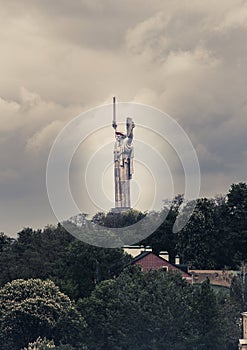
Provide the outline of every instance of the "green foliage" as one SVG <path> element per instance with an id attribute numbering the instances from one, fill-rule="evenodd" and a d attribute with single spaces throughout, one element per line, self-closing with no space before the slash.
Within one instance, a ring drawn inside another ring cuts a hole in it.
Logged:
<path id="1" fill-rule="evenodd" d="M 247 277 L 246 264 L 242 264 L 242 273 L 237 276 L 234 277 L 231 284 L 230 290 L 230 294 L 231 300 L 234 305 L 238 311 L 239 313 L 244 311 L 247 310 Z"/>
<path id="2" fill-rule="evenodd" d="M 114 212 L 111 211 L 106 214 L 102 212 L 95 214 L 92 220 L 95 223 L 99 225 L 111 228 L 114 227 L 124 227 L 135 224 L 137 222 L 142 219 L 145 215 L 145 214 L 139 211 L 132 209 L 122 213 L 118 213 Z"/>
<path id="3" fill-rule="evenodd" d="M 188 223 L 177 235 L 177 243 L 176 248 L 183 261 L 189 264 L 191 268 L 204 269 L 213 269 L 217 266 L 216 259 L 215 250 L 217 239 L 217 230 L 216 226 L 217 218 L 215 214 L 215 201 L 204 198 L 205 199 L 198 199 L 193 213 Z M 184 215 L 186 215 L 187 207 L 184 207 Z M 186 205 L 190 206 L 190 202 Z"/>
<path id="4" fill-rule="evenodd" d="M 176 220 L 178 213 L 179 208 L 183 200 L 183 196 L 179 195 L 174 198 L 173 202 L 167 204 L 170 208 L 169 211 L 165 204 L 163 211 L 165 219 L 158 229 L 151 235 L 140 243 L 146 246 L 151 246 L 154 252 L 158 253 L 161 251 L 168 251 L 171 262 L 175 263 L 175 257 L 177 254 L 176 246 L 177 240 L 177 235 L 173 231 L 173 226 Z"/>
<path id="5" fill-rule="evenodd" d="M 29 228 L 23 229 L 18 235 L 18 239 L 13 241 L 0 255 L 0 262 L 1 266 L 0 281 L 1 285 L 18 278 L 40 278 L 45 279 L 54 276 L 62 275 L 61 267 L 69 245 L 74 239 L 70 234 L 65 231 L 60 224 L 56 227 L 50 226 L 46 227 L 43 231 L 39 230 L 35 231 Z"/>
<path id="6" fill-rule="evenodd" d="M 159 271 L 154 271 L 147 273 L 142 273 L 138 268 L 134 267 L 129 270 L 124 271 L 117 279 L 103 282 L 97 286 L 89 298 L 80 301 L 79 304 L 83 314 L 88 324 L 88 343 L 89 349 L 103 349 L 107 350 L 122 349 L 133 349 L 137 350 L 152 349 L 173 349 L 174 343 L 182 349 L 186 349 L 190 345 L 192 332 L 191 325 L 191 319 L 192 287 L 177 274 L 172 274 Z"/>
<path id="7" fill-rule="evenodd" d="M 247 260 L 247 228 L 246 224 L 247 220 L 247 184 L 243 183 L 233 184 L 230 189 L 227 195 L 227 219 L 225 227 L 225 232 L 229 238 L 228 237 L 229 246 L 229 250 L 231 254 L 229 257 L 231 262 L 234 267 L 241 264 L 241 262 Z"/>
<path id="8" fill-rule="evenodd" d="M 199 288 L 195 290 L 193 307 L 194 309 L 194 319 L 196 334 L 200 343 L 200 348 L 205 350 L 210 349 L 222 349 L 222 335 L 220 317 L 220 312 L 217 301 L 216 296 L 212 288 L 211 287 L 208 278 Z"/>
<path id="9" fill-rule="evenodd" d="M 1 250 L 1 244 L 0 247 L 0 261 L 1 265 L 0 280 L 0 285 L 4 285 L 7 282 L 17 279 L 22 278 L 26 279 L 31 278 L 52 279 L 60 289 L 74 299 L 86 296 L 92 291 L 96 283 L 119 273 L 129 261 L 129 257 L 126 256 L 121 249 L 109 249 L 97 248 L 76 240 L 68 233 L 64 229 L 60 224 L 56 227 L 50 226 L 46 227 L 43 231 L 39 230 L 35 231 L 29 228 L 23 229 L 18 235 L 18 239 L 12 242 L 7 240 L 6 236 L 0 236 L 0 243 L 2 237 L 4 249 Z"/>
<path id="10" fill-rule="evenodd" d="M 43 281 L 39 279 L 31 279 L 27 280 L 15 280 L 3 286 L 0 290 L 0 343 L 3 344 L 3 350 L 17 350 L 34 340 L 39 336 L 54 339 L 55 343 L 61 342 L 66 344 L 77 345 L 82 341 L 82 333 L 85 327 L 85 322 L 69 298 L 69 297 L 59 291 L 58 287 L 51 281 Z"/>
<path id="11" fill-rule="evenodd" d="M 52 349 L 59 350 L 77 350 L 77 349 L 68 344 L 64 345 L 60 345 L 56 346 L 53 340 L 48 340 L 45 338 L 43 339 L 40 337 L 39 336 L 37 340 L 33 342 L 28 344 L 28 347 L 23 349 L 24 350 L 48 350 Z M 85 346 L 81 345 L 80 348 L 80 350 L 87 350 L 87 348 Z"/>
<path id="12" fill-rule="evenodd" d="M 86 340 L 89 350 L 151 349 L 196 350 L 200 349 L 235 350 L 241 329 L 240 314 L 247 309 L 246 271 L 242 269 L 242 274 L 234 279 L 231 286 L 230 294 L 214 293 L 207 280 L 201 287 L 190 286 L 177 275 L 157 271 L 143 273 L 135 267 L 121 272 L 131 259 L 120 249 L 106 249 L 94 247 L 77 240 L 65 231 L 62 226 L 49 226 L 42 230 L 23 229 L 16 239 L 11 239 L 0 233 L 0 314 L 0 338 L 1 350 L 19 350 L 25 346 L 33 350 L 38 347 L 42 350 L 54 347 L 60 350 L 82 350 Z M 197 199 L 195 210 L 186 227 L 177 234 L 173 234 L 172 229 L 180 208 L 182 195 L 175 198 L 165 221 L 151 236 L 140 243 L 151 246 L 156 253 L 167 249 L 172 261 L 178 252 L 183 262 L 195 268 L 206 269 L 239 268 L 247 258 L 247 184 L 241 183 L 232 185 L 226 196 L 209 199 Z M 139 221 L 146 214 L 133 210 L 123 214 L 97 213 L 92 221 L 106 227 L 125 227 Z M 80 314 L 69 297 L 79 301 Z M 182 211 L 182 215 L 186 215 L 186 211 L 192 203 L 188 202 Z M 140 237 L 145 227 L 140 223 L 139 231 Z M 86 329 L 81 313 L 89 324 Z M 53 281 L 43 281 L 36 278 L 49 279 Z M 158 214 L 153 212 L 154 221 Z"/>
<path id="13" fill-rule="evenodd" d="M 197 200 L 195 209 L 187 225 L 176 235 L 172 233 L 172 228 L 178 213 L 178 209 L 181 202 L 177 199 L 172 206 L 166 220 L 156 232 L 146 240 L 146 243 L 154 247 L 157 252 L 161 250 L 167 250 L 174 261 L 174 255 L 179 254 L 183 263 L 188 264 L 191 268 L 202 269 L 221 269 L 226 267 L 230 269 L 240 268 L 241 262 L 247 260 L 247 229 L 246 225 L 247 219 L 247 184 L 243 183 L 233 184 L 225 197 L 219 196 L 213 199 L 202 198 Z M 191 204 L 189 201 L 182 210 L 181 214 L 186 216 Z"/>
<path id="14" fill-rule="evenodd" d="M 10 238 L 3 233 L 1 231 L 0 236 L 0 252 L 3 252 L 10 244 L 12 240 L 10 239 L 12 238 Z"/>
<path id="15" fill-rule="evenodd" d="M 152 235 L 141 242 L 145 245 L 151 245 L 155 253 L 164 250 L 168 251 L 172 263 L 178 252 L 181 258 L 181 262 L 197 269 L 207 269 L 238 268 L 243 260 L 247 260 L 247 230 L 246 226 L 247 212 L 247 185 L 242 183 L 232 185 L 226 197 L 218 197 L 214 199 L 198 199 L 194 212 L 185 228 L 177 234 L 173 233 L 172 229 L 182 202 L 182 196 L 177 196 L 172 203 L 171 208 L 165 221 Z M 29 228 L 23 229 L 18 235 L 18 239 L 12 240 L 0 233 L 0 262 L 1 266 L 0 279 L 0 285 L 17 278 L 33 278 L 52 279 L 65 292 L 71 297 L 76 299 L 88 295 L 94 287 L 95 274 L 99 264 L 101 270 L 111 270 L 111 262 L 106 262 L 104 258 L 105 253 L 101 253 L 97 250 L 88 248 L 87 244 L 81 244 L 78 248 L 75 239 L 69 233 L 60 224 L 56 227 L 49 226 L 42 230 L 35 231 Z M 103 226 L 114 227 L 121 227 L 130 225 L 140 220 L 145 214 L 134 210 L 124 213 L 97 213 L 92 221 Z M 124 257 L 118 257 L 114 252 L 116 259 L 112 256 L 112 264 L 117 264 L 118 258 L 122 263 L 120 270 L 125 266 Z M 101 271 L 101 279 L 108 278 L 112 275 Z M 182 215 L 187 215 L 186 210 L 192 204 L 188 203 L 182 211 Z M 79 263 L 83 266 L 79 279 Z M 145 230 L 140 223 L 139 231 Z M 165 205 L 164 211 L 168 210 Z"/>
<path id="16" fill-rule="evenodd" d="M 37 337 L 39 338 L 35 341 L 31 343 L 29 343 L 27 349 L 26 347 L 22 350 L 44 350 L 55 349 L 56 347 L 53 340 L 52 341 L 45 339 L 47 338 L 42 339 L 41 337 Z"/>
<path id="17" fill-rule="evenodd" d="M 221 340 L 225 345 L 226 350 L 236 350 L 238 341 L 242 336 L 242 331 L 241 312 L 239 312 L 231 298 L 226 298 L 223 294 L 217 299 L 220 316 L 221 323 L 220 323 L 223 335 Z"/>
<path id="18" fill-rule="evenodd" d="M 79 301 L 79 306 L 88 324 L 87 333 L 87 345 L 90 350 L 127 350 L 131 349 L 140 350 L 158 349 L 195 350 L 201 349 L 206 350 L 235 350 L 239 334 L 239 325 L 236 321 L 236 313 L 232 313 L 233 309 L 229 299 L 225 294 L 215 294 L 208 281 L 197 287 L 191 286 L 178 274 L 161 271 L 152 271 L 145 273 L 141 272 L 139 268 L 135 266 L 126 270 L 116 279 L 103 282 L 96 287 L 90 297 Z"/>
<path id="19" fill-rule="evenodd" d="M 96 284 L 103 280 L 111 278 L 119 274 L 122 270 L 130 261 L 130 256 L 123 253 L 122 249 L 106 249 L 88 245 L 80 241 L 73 241 L 68 250 L 65 261 L 66 265 L 64 269 L 63 281 L 64 281 L 63 289 L 67 290 L 69 294 L 75 299 L 81 297 L 88 296 L 95 287 Z"/>

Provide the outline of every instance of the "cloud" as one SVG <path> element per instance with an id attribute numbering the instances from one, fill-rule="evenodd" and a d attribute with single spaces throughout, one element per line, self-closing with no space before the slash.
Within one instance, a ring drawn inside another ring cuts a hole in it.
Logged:
<path id="1" fill-rule="evenodd" d="M 128 50 L 136 54 L 144 54 L 151 55 L 152 52 L 156 54 L 160 51 L 164 51 L 168 42 L 167 38 L 164 34 L 169 21 L 169 18 L 162 12 L 160 12 L 138 24 L 133 28 L 129 29 L 126 35 L 126 42 Z"/>
<path id="2" fill-rule="evenodd" d="M 227 12 L 223 20 L 215 29 L 221 32 L 227 32 L 227 31 L 243 27 L 244 28 L 246 28 L 247 24 L 247 3 L 243 1 L 244 2 L 237 3 L 235 7 L 230 10 L 232 11 Z"/>
<path id="3" fill-rule="evenodd" d="M 3 184 L 7 181 L 15 181 L 17 179 L 18 175 L 10 169 L 1 169 L 0 172 L 0 183 L 4 183 Z"/>
<path id="4" fill-rule="evenodd" d="M 30 152 L 37 152 L 50 145 L 51 146 L 56 136 L 61 129 L 62 124 L 63 125 L 60 121 L 57 120 L 52 122 L 36 133 L 28 140 L 26 146 L 26 150 Z"/>
<path id="5" fill-rule="evenodd" d="M 114 94 L 120 100 L 149 104 L 166 112 L 179 121 L 188 134 L 197 150 L 202 170 L 202 195 L 225 192 L 232 181 L 246 181 L 246 124 L 247 48 L 245 44 L 247 33 L 247 6 L 245 1 L 237 0 L 199 1 L 128 0 L 124 2 L 79 0 L 52 2 L 46 0 L 0 1 L 1 9 L 1 39 L 0 126 L 1 195 L 0 206 L 3 210 L 0 218 L 3 230 L 14 230 L 32 222 L 40 225 L 48 223 L 52 216 L 48 205 L 44 178 L 46 162 L 52 141 L 66 123 L 81 112 L 103 103 L 110 103 Z M 10 211 L 17 212 L 19 203 L 24 203 L 26 213 L 22 212 L 12 225 Z M 43 208 L 40 212 L 32 208 L 38 207 Z"/>

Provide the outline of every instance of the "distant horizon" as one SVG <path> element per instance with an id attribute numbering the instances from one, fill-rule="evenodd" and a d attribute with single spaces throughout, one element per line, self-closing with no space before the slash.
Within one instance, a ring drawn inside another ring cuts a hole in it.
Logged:
<path id="1" fill-rule="evenodd" d="M 43 225 L 37 226 L 27 225 L 22 227 L 15 232 L 11 233 L 6 232 L 2 231 L 1 232 L 8 236 L 12 238 L 16 238 L 18 233 L 22 231 L 23 229 L 30 228 L 34 230 L 43 230 L 50 226 L 57 226 L 61 222 L 54 220 L 54 222 L 46 223 L 42 226 Z M 213 196 L 201 196 L 197 199 L 201 199 L 206 198 L 210 200 L 211 199 L 217 199 L 218 196 L 222 196 L 224 197 L 227 195 L 228 191 L 225 193 L 218 193 Z M 86 213 L 79 213 L 76 215 L 85 214 L 90 221 L 97 213 L 103 212 L 105 214 L 110 213 L 112 208 L 111 208 L 107 211 L 100 211 L 93 213 L 90 214 Z M 164 199 L 164 201 L 172 201 L 174 198 L 183 194 L 177 193 L 173 199 Z M 130 208 L 130 210 L 132 210 L 144 213 L 145 211 L 140 210 L 137 208 Z M 240 182 L 233 183 L 230 185 L 228 190 L 230 189 L 232 185 L 240 183 L 247 183 L 247 182 L 240 181 Z"/>

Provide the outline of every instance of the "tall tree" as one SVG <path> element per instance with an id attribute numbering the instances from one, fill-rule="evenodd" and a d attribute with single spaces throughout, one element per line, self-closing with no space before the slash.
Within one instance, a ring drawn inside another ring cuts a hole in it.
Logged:
<path id="1" fill-rule="evenodd" d="M 163 223 L 159 226 L 155 232 L 147 238 L 140 243 L 146 246 L 151 246 L 154 252 L 158 253 L 163 250 L 164 251 L 168 251 L 169 255 L 170 261 L 174 263 L 175 261 L 175 257 L 177 254 L 176 243 L 177 245 L 177 235 L 173 231 L 173 227 L 179 212 L 179 209 L 183 201 L 183 196 L 178 194 L 171 203 L 165 203 L 163 210 L 164 214 L 166 218 Z"/>
<path id="2" fill-rule="evenodd" d="M 225 224 L 225 231 L 229 238 L 228 242 L 229 244 L 229 251 L 231 252 L 231 256 L 229 256 L 229 260 L 231 260 L 234 267 L 240 266 L 242 261 L 247 260 L 247 183 L 239 183 L 232 185 L 227 195 L 227 220 Z"/>
<path id="3" fill-rule="evenodd" d="M 0 342 L 2 345 L 2 350 L 19 350 L 30 342 L 35 340 L 39 336 L 54 339 L 55 343 L 59 344 L 60 342 L 77 346 L 82 342 L 82 333 L 85 328 L 85 321 L 77 310 L 75 306 L 71 301 L 68 296 L 60 292 L 53 282 L 49 281 L 43 281 L 39 279 L 30 279 L 28 280 L 16 280 L 3 286 L 0 290 Z"/>
<path id="4" fill-rule="evenodd" d="M 195 334 L 197 337 L 197 344 L 200 345 L 200 349 L 204 350 L 219 349 L 224 349 L 224 344 L 223 342 L 224 336 L 221 325 L 220 312 L 219 305 L 217 301 L 216 296 L 211 287 L 208 278 L 199 288 L 195 290 L 194 297 L 194 305 L 193 303 L 194 314 L 193 318 L 194 324 Z"/>
<path id="5" fill-rule="evenodd" d="M 0 252 L 4 252 L 2 251 L 4 250 L 11 244 L 12 240 L 11 238 L 7 236 L 3 233 L 1 231 L 0 236 Z"/>
<path id="6" fill-rule="evenodd" d="M 103 280 L 111 278 L 119 274 L 130 261 L 131 257 L 124 253 L 122 249 L 108 249 L 92 246 L 79 241 L 74 241 L 69 247 L 65 262 L 66 266 L 64 269 L 63 277 L 60 279 L 60 283 L 66 292 L 75 299 L 81 298 L 90 295 L 91 291 L 94 289 L 96 284 Z"/>
<path id="7" fill-rule="evenodd" d="M 216 253 L 217 232 L 215 210 L 215 202 L 206 198 L 197 200 L 195 209 L 186 226 L 178 233 L 176 249 L 181 257 L 183 262 L 189 264 L 192 268 L 203 269 L 213 269 L 216 265 L 216 259 L 217 251 Z M 185 207 L 183 215 L 186 215 L 187 208 Z M 190 206 L 190 202 L 186 205 Z"/>
<path id="8" fill-rule="evenodd" d="M 89 349 L 115 350 L 120 349 L 126 350 L 133 349 L 137 350 L 156 349 L 189 349 L 192 340 L 191 319 L 191 305 L 192 299 L 191 286 L 177 274 L 172 274 L 161 271 L 154 271 L 146 273 L 142 273 L 137 267 L 133 267 L 128 270 L 124 271 L 119 277 L 113 280 L 105 281 L 98 285 L 89 298 L 81 300 L 79 303 L 81 310 L 88 324 L 88 344 Z"/>
<path id="9" fill-rule="evenodd" d="M 33 230 L 30 228 L 26 228 L 18 233 L 18 238 L 9 244 L 3 252 L 0 252 L 1 271 L 0 276 L 0 286 L 12 280 L 20 278 L 52 278 L 53 276 L 62 275 L 61 268 L 63 264 L 69 244 L 74 240 L 74 237 L 67 233 L 61 225 L 55 226 L 48 226 L 43 230 Z"/>

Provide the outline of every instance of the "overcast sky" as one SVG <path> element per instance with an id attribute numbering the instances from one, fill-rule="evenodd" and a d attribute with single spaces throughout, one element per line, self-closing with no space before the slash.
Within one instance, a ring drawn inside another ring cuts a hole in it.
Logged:
<path id="1" fill-rule="evenodd" d="M 121 101 L 143 103 L 158 108 L 167 113 L 180 123 L 190 138 L 198 154 L 202 175 L 201 196 L 213 196 L 220 193 L 226 193 L 233 182 L 246 181 L 247 163 L 246 133 L 247 129 L 247 2 L 242 0 L 172 0 L 127 0 L 123 1 L 105 0 L 60 0 L 56 1 L 40 0 L 0 0 L 1 45 L 0 64 L 1 73 L 0 86 L 0 230 L 12 235 L 24 226 L 41 227 L 56 222 L 49 205 L 45 185 L 46 164 L 50 148 L 58 132 L 77 115 L 101 104 L 110 103 L 114 94 Z"/>

